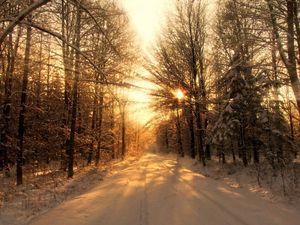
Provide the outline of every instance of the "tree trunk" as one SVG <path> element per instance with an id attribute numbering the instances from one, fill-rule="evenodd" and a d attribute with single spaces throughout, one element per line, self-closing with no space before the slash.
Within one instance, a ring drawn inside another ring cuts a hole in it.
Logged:
<path id="1" fill-rule="evenodd" d="M 296 59 L 295 48 L 294 38 L 295 34 L 294 23 L 294 17 L 295 17 L 294 13 L 294 9 L 295 5 L 294 6 L 293 0 L 287 0 L 287 23 L 288 27 L 287 38 L 288 58 L 288 71 L 291 83 L 296 99 L 299 113 L 300 113 L 300 84 L 299 79 L 297 73 Z"/>
<path id="2" fill-rule="evenodd" d="M 300 28 L 298 14 L 298 4 L 296 0 L 293 0 L 294 8 L 294 20 L 295 28 L 296 38 L 298 50 L 298 57 L 297 61 L 298 65 L 298 72 L 300 76 L 300 67 L 299 69 L 300 65 Z"/>
<path id="3" fill-rule="evenodd" d="M 203 166 L 206 166 L 205 152 L 204 149 L 204 130 L 202 124 L 202 117 L 201 115 L 199 103 L 197 101 L 196 106 L 196 123 L 197 131 L 196 129 L 197 139 L 197 145 L 199 160 L 202 162 Z"/>
<path id="4" fill-rule="evenodd" d="M 25 51 L 24 63 L 23 76 L 22 87 L 21 98 L 19 116 L 18 134 L 17 151 L 16 167 L 17 177 L 17 185 L 21 185 L 23 182 L 23 172 L 22 168 L 23 164 L 23 156 L 24 144 L 25 122 L 25 115 L 26 111 L 27 93 L 28 82 L 29 70 L 29 65 L 30 57 L 32 28 L 28 25 L 27 30 L 26 42 Z"/>
<path id="5" fill-rule="evenodd" d="M 177 137 L 178 151 L 178 155 L 181 155 L 179 156 L 184 157 L 183 145 L 182 142 L 181 127 L 179 113 L 178 105 L 177 107 L 176 110 L 176 125 Z"/>
<path id="6" fill-rule="evenodd" d="M 65 38 L 66 42 L 62 41 L 62 53 L 64 68 L 64 109 L 65 107 L 64 113 L 64 117 L 63 119 L 65 127 L 68 127 L 70 118 L 71 110 L 70 112 L 71 106 L 71 85 L 70 83 L 72 79 L 72 75 L 73 53 L 70 49 L 70 48 L 66 43 L 71 41 L 70 32 L 71 26 L 70 28 L 69 17 L 69 11 L 68 0 L 61 0 L 61 25 L 62 23 L 61 32 L 63 37 Z M 65 141 L 65 145 L 66 149 L 62 148 L 61 155 L 61 169 L 65 171 L 67 170 L 67 159 L 69 142 L 69 138 L 67 137 Z M 49 94 L 49 90 L 48 88 L 48 92 Z"/>
<path id="7" fill-rule="evenodd" d="M 165 143 L 167 152 L 169 152 L 169 135 L 168 132 L 169 134 L 168 130 L 168 126 L 166 126 L 165 129 Z"/>
<path id="8" fill-rule="evenodd" d="M 233 163 L 236 164 L 236 157 L 234 147 L 232 139 L 230 143 L 231 143 L 231 149 L 232 155 Z"/>
<path id="9" fill-rule="evenodd" d="M 295 139 L 294 123 L 293 118 L 292 105 L 290 99 L 288 102 L 288 113 L 289 121 L 291 136 L 292 141 L 296 140 Z"/>
<path id="10" fill-rule="evenodd" d="M 259 151 L 257 148 L 257 145 L 256 140 L 252 140 L 253 155 L 253 161 L 256 165 L 257 164 L 260 162 Z"/>
<path id="11" fill-rule="evenodd" d="M 74 173 L 73 169 L 74 159 L 74 147 L 75 139 L 76 121 L 77 117 L 78 97 L 78 86 L 80 71 L 80 52 L 77 50 L 75 54 L 75 76 L 73 85 L 72 98 L 73 96 L 72 108 L 70 137 L 68 149 L 68 178 L 72 178 Z M 81 17 L 82 12 L 78 2 L 77 5 L 77 14 L 75 32 L 76 37 L 75 46 L 79 49 L 80 49 L 80 45 Z"/>
<path id="12" fill-rule="evenodd" d="M 96 133 L 97 131 L 96 132 L 97 125 L 96 127 L 97 119 L 97 111 L 99 102 L 98 101 L 99 90 L 98 83 L 98 75 L 96 78 L 96 82 L 94 88 L 95 89 L 94 92 L 93 110 L 92 115 L 92 122 L 91 127 L 92 131 Z M 93 154 L 93 143 L 94 141 L 92 140 L 89 151 L 88 156 L 88 164 L 89 166 L 92 162 Z"/>
<path id="13" fill-rule="evenodd" d="M 269 9 L 272 26 L 273 30 L 273 34 L 277 43 L 277 47 L 281 58 L 287 70 L 291 84 L 292 88 L 296 101 L 299 114 L 300 116 L 300 84 L 299 79 L 297 75 L 296 59 L 295 50 L 294 37 L 295 33 L 294 26 L 294 5 L 292 0 L 286 0 L 287 10 L 287 27 L 288 25 L 287 34 L 287 44 L 288 58 L 286 55 L 279 32 L 276 16 L 272 2 L 269 0 L 267 0 L 268 7 Z"/>
<path id="14" fill-rule="evenodd" d="M 1 135 L 0 146 L 0 152 L 2 160 L 1 164 L 5 172 L 6 177 L 10 176 L 8 157 L 8 136 L 10 135 L 11 113 L 11 106 L 12 102 L 11 98 L 12 92 L 13 76 L 15 65 L 15 61 L 19 44 L 19 42 L 21 34 L 21 29 L 19 28 L 17 36 L 15 43 L 15 46 L 13 46 L 13 38 L 11 33 L 9 36 L 9 41 L 8 43 L 9 47 L 8 60 L 8 64 L 6 70 L 4 90 L 4 104 L 3 108 L 4 126 L 0 135 Z"/>
<path id="15" fill-rule="evenodd" d="M 121 149 L 122 159 L 126 158 L 125 157 L 126 151 L 126 131 L 125 116 L 125 105 L 123 105 L 122 108 L 122 113 L 121 111 L 122 115 L 121 114 L 122 122 L 122 142 Z"/>
<path id="16" fill-rule="evenodd" d="M 91 165 L 92 161 L 93 153 L 93 143 L 95 142 L 91 141 L 89 148 L 87 160 L 87 165 Z"/>
<path id="17" fill-rule="evenodd" d="M 111 134 L 110 133 L 111 137 L 111 143 L 110 141 L 111 147 L 111 158 L 114 159 L 116 158 L 115 147 L 115 137 L 116 139 L 114 131 L 115 127 L 115 115 L 114 110 L 115 104 L 116 103 L 112 102 L 111 111 L 110 126 Z"/>
<path id="18" fill-rule="evenodd" d="M 244 123 L 242 120 L 240 127 L 240 145 L 242 160 L 245 167 L 249 166 L 248 165 L 247 149 L 245 143 L 246 145 L 245 140 L 245 135 L 246 137 L 245 132 Z"/>
<path id="19" fill-rule="evenodd" d="M 36 107 L 39 109 L 41 106 L 41 79 L 43 66 L 42 65 L 43 46 L 43 35 L 41 32 L 40 41 L 39 58 L 39 67 L 38 76 L 36 82 Z M 40 113 L 37 110 L 36 117 L 39 118 Z"/>
<path id="20" fill-rule="evenodd" d="M 191 100 L 190 99 L 190 103 L 188 107 L 189 107 L 187 117 L 188 117 L 187 120 L 189 129 L 190 137 L 190 154 L 191 158 L 195 159 L 196 155 L 195 146 L 195 137 L 194 126 L 194 122 L 193 109 Z"/>
<path id="21" fill-rule="evenodd" d="M 102 92 L 100 92 L 99 108 L 98 121 L 98 125 L 97 130 L 98 128 L 97 141 L 97 149 L 96 153 L 95 160 L 96 165 L 98 165 L 100 160 L 101 150 L 102 127 L 103 113 L 103 109 L 104 97 Z"/>

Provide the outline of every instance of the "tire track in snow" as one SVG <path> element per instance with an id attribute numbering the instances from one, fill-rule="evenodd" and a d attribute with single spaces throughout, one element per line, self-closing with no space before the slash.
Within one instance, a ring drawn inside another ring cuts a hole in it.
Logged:
<path id="1" fill-rule="evenodd" d="M 240 225 L 253 225 L 246 222 L 246 221 L 236 214 L 234 213 L 223 205 L 214 199 L 204 192 L 202 191 L 200 191 L 198 192 L 208 200 L 211 202 L 222 211 L 229 215 L 230 216 L 235 220 L 240 223 L 242 224 Z"/>
<path id="2" fill-rule="evenodd" d="M 140 214 L 139 218 L 140 222 L 140 225 L 149 225 L 149 221 L 148 204 L 147 186 L 147 170 L 146 163 L 145 161 L 142 165 L 143 167 L 142 172 L 144 176 L 143 190 L 142 197 L 140 201 Z"/>
<path id="3" fill-rule="evenodd" d="M 183 185 L 189 187 L 187 188 L 192 188 L 194 189 L 200 194 L 214 205 L 223 212 L 224 212 L 238 222 L 242 225 L 252 225 L 247 222 L 239 216 L 227 208 L 222 204 L 216 200 L 212 197 L 210 196 L 202 190 L 199 189 L 201 188 L 194 187 L 191 185 L 186 184 L 188 183 L 182 182 Z M 179 164 L 178 164 L 176 165 L 182 168 L 184 168 Z"/>

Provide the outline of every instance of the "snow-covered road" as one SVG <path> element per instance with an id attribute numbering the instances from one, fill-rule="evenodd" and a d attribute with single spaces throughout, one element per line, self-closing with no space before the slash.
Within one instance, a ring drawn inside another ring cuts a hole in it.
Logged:
<path id="1" fill-rule="evenodd" d="M 118 165 L 115 169 L 115 173 L 108 177 L 97 186 L 88 192 L 64 203 L 30 222 L 29 225 L 300 225 L 300 213 L 283 205 L 271 203 L 242 188 L 234 189 L 223 183 L 203 176 L 179 165 L 174 157 L 151 154 L 147 154 L 138 161 L 127 161 Z"/>

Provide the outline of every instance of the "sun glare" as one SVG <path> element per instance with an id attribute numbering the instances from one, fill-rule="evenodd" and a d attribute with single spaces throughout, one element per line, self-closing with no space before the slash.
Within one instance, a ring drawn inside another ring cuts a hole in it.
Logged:
<path id="1" fill-rule="evenodd" d="M 130 82 L 142 89 L 137 89 L 133 88 L 127 92 L 127 96 L 131 104 L 129 109 L 130 113 L 132 119 L 141 124 L 145 124 L 151 120 L 155 115 L 155 113 L 151 108 L 151 104 L 152 100 L 150 95 L 148 94 L 153 87 L 153 85 L 147 81 L 137 80 Z"/>
<path id="2" fill-rule="evenodd" d="M 156 38 L 165 19 L 165 16 L 168 8 L 168 4 L 169 0 L 120 0 L 120 1 L 126 12 L 127 12 L 132 24 L 136 31 L 141 43 L 142 47 L 146 47 L 152 43 Z"/>
<path id="3" fill-rule="evenodd" d="M 175 97 L 179 100 L 182 100 L 185 96 L 185 95 L 181 89 L 178 89 L 173 92 L 173 93 Z"/>
<path id="4" fill-rule="evenodd" d="M 165 21 L 168 9 L 172 0 L 119 0 L 122 6 L 128 15 L 132 26 L 137 35 L 137 39 L 138 43 L 143 50 L 142 54 L 147 54 L 149 49 L 155 41 L 157 37 L 161 31 L 161 28 Z M 132 119 L 140 122 L 141 123 L 146 123 L 153 118 L 155 114 L 150 107 L 152 100 L 147 91 L 131 89 L 132 90 L 128 90 L 126 95 L 131 103 L 129 108 L 131 117 Z M 152 83 L 145 81 L 139 81 L 138 78 L 132 80 L 131 83 L 146 89 L 153 89 L 154 87 Z M 142 69 L 138 69 L 140 74 L 141 73 L 146 76 L 146 72 Z"/>

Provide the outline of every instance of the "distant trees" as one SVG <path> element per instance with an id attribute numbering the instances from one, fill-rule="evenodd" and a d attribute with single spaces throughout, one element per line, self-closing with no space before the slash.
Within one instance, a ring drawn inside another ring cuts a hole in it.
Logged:
<path id="1" fill-rule="evenodd" d="M 209 151 L 206 141 L 207 115 L 207 77 L 206 70 L 207 64 L 205 56 L 206 36 L 205 4 L 201 1 L 195 1 L 188 0 L 184 1 L 177 1 L 176 10 L 168 22 L 168 24 L 154 54 L 157 61 L 148 67 L 154 78 L 154 82 L 164 90 L 163 98 L 170 98 L 169 101 L 165 101 L 167 107 L 171 106 L 176 107 L 176 98 L 171 93 L 181 88 L 186 96 L 185 101 L 179 107 L 185 112 L 184 115 L 188 125 L 190 138 L 189 151 L 190 156 L 195 158 L 197 152 L 199 158 L 205 166 L 206 161 L 205 156 L 205 150 Z M 181 129 L 177 121 L 177 133 Z M 173 98 L 172 106 L 170 100 Z"/>

